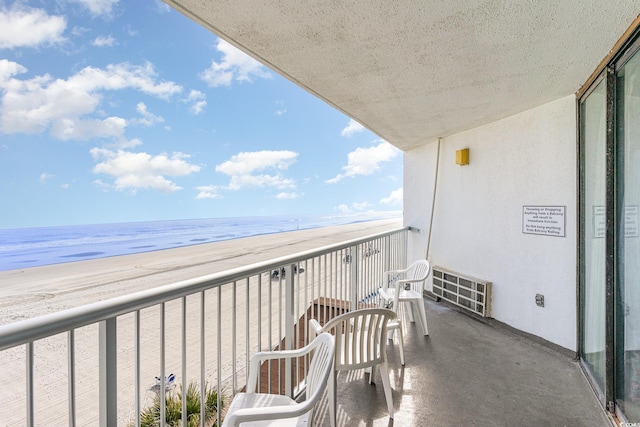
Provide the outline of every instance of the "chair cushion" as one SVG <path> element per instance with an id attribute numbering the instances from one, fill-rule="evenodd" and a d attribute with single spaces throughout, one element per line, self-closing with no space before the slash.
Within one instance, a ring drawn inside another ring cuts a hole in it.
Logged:
<path id="1" fill-rule="evenodd" d="M 227 416 L 239 409 L 244 408 L 260 408 L 278 406 L 296 405 L 298 403 L 287 396 L 281 395 L 258 393 L 238 393 L 233 399 L 226 415 Z M 308 426 L 308 413 L 299 417 L 284 419 L 259 421 L 242 423 L 242 427 L 257 426 L 274 426 L 286 426 L 290 427 L 297 426 Z"/>

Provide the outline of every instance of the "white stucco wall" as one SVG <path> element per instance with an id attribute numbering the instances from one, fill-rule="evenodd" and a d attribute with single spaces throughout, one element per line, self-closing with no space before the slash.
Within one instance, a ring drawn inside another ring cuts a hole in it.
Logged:
<path id="1" fill-rule="evenodd" d="M 495 319 L 572 350 L 576 349 L 576 113 L 574 96 L 569 96 L 491 124 L 445 138 L 441 141 L 439 171 L 429 255 L 433 264 L 457 272 L 493 282 L 492 314 Z M 425 256 L 432 199 L 437 148 L 437 142 L 405 153 L 404 184 L 405 224 L 421 228 L 421 233 L 412 233 L 410 254 L 413 259 Z M 522 213 L 524 205 L 566 206 L 566 237 L 522 234 Z M 455 164 L 455 150 L 470 148 L 470 165 L 460 166 Z M 545 307 L 535 306 L 536 293 L 545 295 Z"/>

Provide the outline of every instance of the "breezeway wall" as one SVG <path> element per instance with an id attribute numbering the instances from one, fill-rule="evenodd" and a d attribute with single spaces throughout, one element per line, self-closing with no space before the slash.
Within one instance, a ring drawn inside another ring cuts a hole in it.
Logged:
<path id="1" fill-rule="evenodd" d="M 576 350 L 576 236 L 577 232 L 576 109 L 575 99 L 572 95 L 490 124 L 441 139 L 438 160 L 438 141 L 405 153 L 404 176 L 404 225 L 420 228 L 419 232 L 410 233 L 410 259 L 424 258 L 428 254 L 432 264 L 463 274 L 493 282 L 492 317 L 513 327 L 538 336 L 568 349 Z M 564 237 L 523 233 L 523 206 L 564 206 Z M 469 166 L 456 165 L 456 150 L 468 148 L 470 153 Z M 544 294 L 544 307 L 536 306 L 535 294 Z M 428 233 L 432 213 L 433 223 L 430 238 Z M 438 162 L 437 186 L 435 171 Z"/>

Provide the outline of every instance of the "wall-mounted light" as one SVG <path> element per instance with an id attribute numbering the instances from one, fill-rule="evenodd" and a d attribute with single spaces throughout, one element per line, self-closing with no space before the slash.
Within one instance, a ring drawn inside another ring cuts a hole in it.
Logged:
<path id="1" fill-rule="evenodd" d="M 469 150 L 470 149 L 466 148 L 465 149 L 459 150 L 456 151 L 456 164 L 461 165 L 468 165 L 469 163 Z"/>

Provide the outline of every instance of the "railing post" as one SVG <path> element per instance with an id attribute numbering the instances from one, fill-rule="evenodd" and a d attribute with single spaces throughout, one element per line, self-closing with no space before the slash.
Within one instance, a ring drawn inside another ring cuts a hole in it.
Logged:
<path id="1" fill-rule="evenodd" d="M 68 396 L 69 427 L 76 427 L 76 417 L 75 374 L 75 332 L 73 329 L 68 332 Z"/>
<path id="2" fill-rule="evenodd" d="M 391 264 L 392 250 L 394 250 L 391 243 L 392 239 L 391 236 L 386 236 L 385 239 L 385 257 L 384 261 L 383 272 L 391 270 Z M 384 274 L 383 276 L 383 281 L 384 279 Z"/>
<path id="3" fill-rule="evenodd" d="M 351 285 L 350 306 L 350 310 L 355 310 L 358 308 L 358 304 L 359 268 L 362 263 L 359 256 L 358 251 L 358 245 L 353 245 L 350 249 L 350 265 Z"/>
<path id="4" fill-rule="evenodd" d="M 33 427 L 35 424 L 34 401 L 34 343 L 31 341 L 26 344 L 26 393 L 26 402 L 27 410 L 26 425 L 29 427 Z"/>
<path id="5" fill-rule="evenodd" d="M 116 318 L 110 318 L 99 323 L 99 401 L 100 427 L 111 427 L 117 425 L 117 325 Z"/>
<path id="6" fill-rule="evenodd" d="M 295 319 L 294 298 L 294 264 L 290 264 L 285 267 L 285 308 L 284 312 L 285 330 L 285 349 L 289 350 L 294 348 L 294 325 L 297 319 Z M 291 358 L 287 358 L 285 361 L 285 392 L 287 396 L 293 398 L 294 389 L 293 384 L 293 366 Z"/>
<path id="7" fill-rule="evenodd" d="M 403 264 L 405 266 L 401 267 L 404 268 L 408 267 L 409 259 L 408 261 L 409 237 L 409 231 L 407 228 L 403 233 L 404 240 L 405 244 L 404 243 Z"/>

